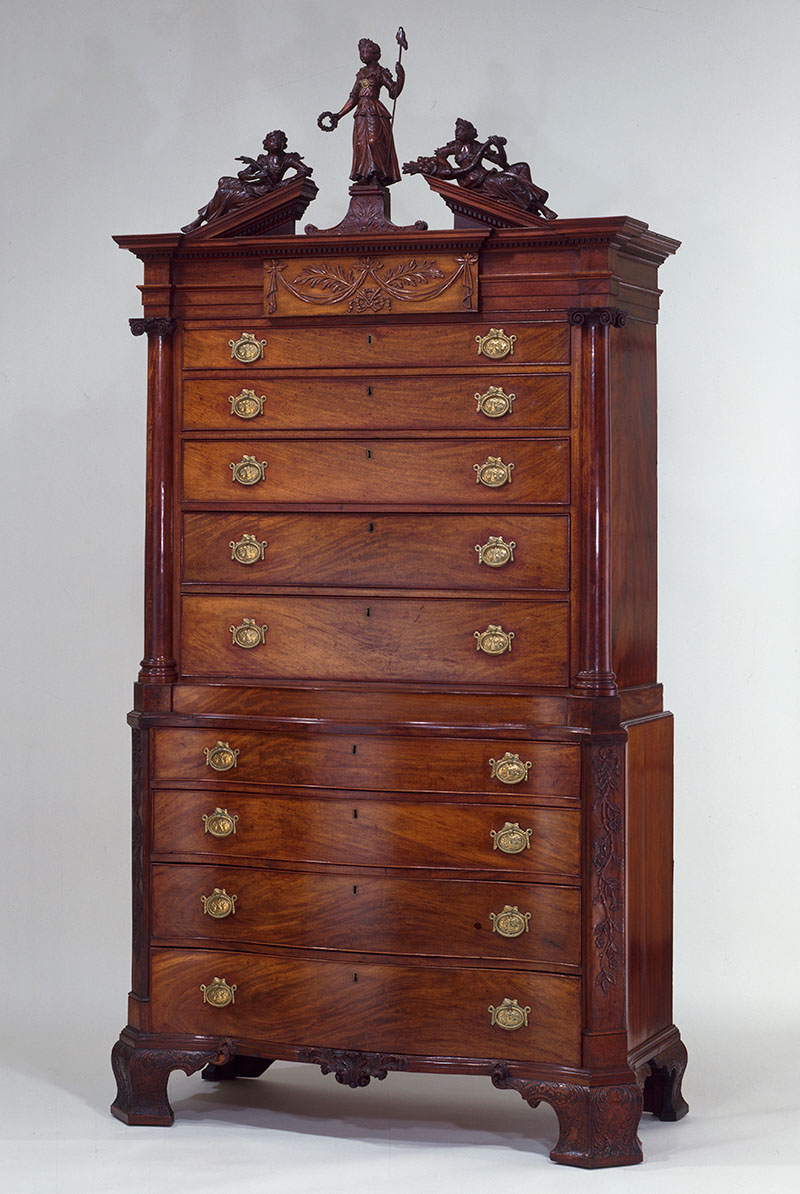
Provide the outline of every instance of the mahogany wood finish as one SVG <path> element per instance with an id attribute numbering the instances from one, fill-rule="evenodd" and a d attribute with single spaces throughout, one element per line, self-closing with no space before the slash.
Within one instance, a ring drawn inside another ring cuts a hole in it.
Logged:
<path id="1" fill-rule="evenodd" d="M 636 1129 L 642 1109 L 669 1120 L 686 1113 L 680 1085 L 687 1060 L 672 1011 L 672 724 L 656 676 L 656 465 L 655 346 L 660 264 L 679 246 L 630 218 L 547 220 L 473 189 L 428 179 L 470 231 L 395 230 L 388 220 L 385 181 L 357 181 L 351 212 L 333 236 L 285 234 L 314 192 L 307 177 L 220 214 L 190 233 L 116 238 L 144 262 L 143 313 L 132 325 L 148 342 L 148 459 L 144 662 L 135 691 L 133 815 L 133 975 L 128 1024 L 114 1050 L 118 1117 L 128 1123 L 171 1123 L 165 1083 L 176 1067 L 219 1081 L 261 1074 L 274 1058 L 315 1065 L 355 1088 L 396 1070 L 471 1073 L 556 1108 L 560 1133 L 553 1160 L 589 1168 L 641 1161 Z M 503 485 L 483 485 L 475 472 L 490 463 L 515 466 Z M 490 626 L 508 637 L 500 655 L 480 650 Z M 479 554 L 491 538 L 507 545 L 493 568 Z M 248 456 L 261 470 L 233 473 Z"/>

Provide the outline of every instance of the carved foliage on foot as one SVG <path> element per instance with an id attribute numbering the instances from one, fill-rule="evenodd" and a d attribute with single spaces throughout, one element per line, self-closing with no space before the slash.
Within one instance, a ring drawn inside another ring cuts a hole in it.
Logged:
<path id="1" fill-rule="evenodd" d="M 118 1040 L 112 1051 L 112 1067 L 117 1083 L 117 1096 L 111 1108 L 112 1114 L 127 1124 L 136 1125 L 171 1125 L 175 1117 L 167 1097 L 167 1082 L 171 1071 L 178 1069 L 189 1075 L 209 1064 L 225 1065 L 236 1051 L 233 1041 L 225 1040 L 215 1049 L 203 1050 L 176 1050 L 152 1048 L 137 1049 L 124 1040 Z"/>
<path id="2" fill-rule="evenodd" d="M 688 1113 L 689 1108 L 682 1094 L 682 1081 L 688 1060 L 687 1051 L 681 1039 L 677 1038 L 637 1071 L 637 1078 L 643 1087 L 644 1110 L 653 1114 L 662 1121 L 673 1122 L 678 1120 Z"/>
<path id="3" fill-rule="evenodd" d="M 319 1065 L 323 1074 L 333 1073 L 338 1083 L 354 1088 L 367 1086 L 371 1079 L 381 1080 L 385 1079 L 389 1070 L 398 1071 L 408 1069 L 409 1060 L 403 1056 L 330 1049 L 304 1049 L 298 1055 L 298 1061 Z"/>
<path id="4" fill-rule="evenodd" d="M 642 1097 L 639 1088 L 633 1084 L 590 1088 L 568 1083 L 513 1078 L 505 1064 L 496 1064 L 491 1075 L 493 1084 L 500 1089 L 514 1089 L 534 1108 L 543 1100 L 553 1106 L 559 1121 L 559 1140 L 550 1155 L 553 1161 L 585 1168 L 596 1168 L 636 1164 L 642 1160 L 641 1145 L 637 1136 L 637 1128 L 642 1110 Z"/>

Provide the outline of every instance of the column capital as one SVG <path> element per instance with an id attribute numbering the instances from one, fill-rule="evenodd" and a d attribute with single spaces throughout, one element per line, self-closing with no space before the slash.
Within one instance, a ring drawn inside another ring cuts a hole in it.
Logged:
<path id="1" fill-rule="evenodd" d="M 135 336 L 140 336 L 144 334 L 164 337 L 173 335 L 177 327 L 177 320 L 169 317 L 138 317 L 129 319 L 130 332 Z"/>
<path id="2" fill-rule="evenodd" d="M 605 326 L 622 327 L 627 323 L 627 312 L 620 309 L 608 307 L 597 307 L 595 308 L 570 308 L 567 313 L 569 323 L 574 326 L 580 326 L 594 324 Z"/>

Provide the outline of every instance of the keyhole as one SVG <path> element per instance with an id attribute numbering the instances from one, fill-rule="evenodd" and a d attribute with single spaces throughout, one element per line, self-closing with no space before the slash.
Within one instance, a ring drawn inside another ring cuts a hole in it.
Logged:
<path id="1" fill-rule="evenodd" d="M 370 606 L 366 607 L 366 616 L 369 617 L 371 616 L 371 611 Z"/>
<path id="2" fill-rule="evenodd" d="M 371 459 L 372 458 L 372 454 L 370 448 L 366 450 L 367 459 Z"/>
<path id="3" fill-rule="evenodd" d="M 372 345 L 373 341 L 373 338 L 371 334 L 367 334 L 367 341 L 368 345 Z"/>
<path id="4" fill-rule="evenodd" d="M 353 983 L 358 982 L 358 976 L 357 972 L 353 972 Z"/>
<path id="5" fill-rule="evenodd" d="M 356 895 L 358 894 L 358 887 L 359 886 L 355 885 L 353 887 L 353 894 Z"/>
<path id="6" fill-rule="evenodd" d="M 355 755 L 357 752 L 357 745 L 354 744 L 352 748 L 352 753 Z"/>
<path id="7" fill-rule="evenodd" d="M 367 388 L 367 396 L 371 397 L 372 395 L 373 397 L 373 389 L 372 385 L 368 385 Z"/>
<path id="8" fill-rule="evenodd" d="M 357 819 L 358 815 L 358 811 L 356 807 L 354 810 L 353 808 L 353 819 Z"/>
<path id="9" fill-rule="evenodd" d="M 374 531 L 374 524 L 375 523 L 371 522 L 368 525 L 368 532 L 373 533 Z"/>

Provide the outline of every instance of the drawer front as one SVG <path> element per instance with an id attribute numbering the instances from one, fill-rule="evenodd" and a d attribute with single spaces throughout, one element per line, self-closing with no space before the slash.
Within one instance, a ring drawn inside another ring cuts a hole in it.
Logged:
<path id="1" fill-rule="evenodd" d="M 179 854 L 204 856 L 197 861 L 243 859 L 329 863 L 334 865 L 485 870 L 507 873 L 522 880 L 539 876 L 577 878 L 580 863 L 579 810 L 515 804 L 512 799 L 485 804 L 436 804 L 418 801 L 370 800 L 352 792 L 348 798 L 265 796 L 234 791 L 210 792 L 160 790 L 155 793 L 154 852 L 159 855 Z M 209 831 L 217 809 L 224 809 L 233 831 L 221 839 Z M 509 854 L 501 848 L 510 838 L 506 826 L 518 826 L 509 843 L 518 850 Z"/>
<path id="2" fill-rule="evenodd" d="M 434 503 L 488 507 L 500 504 L 564 504 L 569 502 L 569 440 L 439 440 L 264 440 L 253 439 L 183 442 L 183 498 L 189 502 L 227 502 L 235 505 L 320 502 Z M 479 474 L 492 484 L 481 483 Z"/>
<path id="3" fill-rule="evenodd" d="M 567 515 L 414 515 L 262 514 L 189 513 L 184 518 L 183 580 L 190 583 L 225 583 L 238 586 L 301 585 L 484 589 L 488 591 L 528 589 L 569 590 L 569 519 Z"/>
<path id="4" fill-rule="evenodd" d="M 540 363 L 567 363 L 569 358 L 569 330 L 566 323 L 503 323 L 499 329 L 508 337 L 516 336 L 511 352 L 492 358 L 479 351 L 477 337 L 486 337 L 492 326 L 485 321 L 460 321 L 456 323 L 430 323 L 412 328 L 403 325 L 291 329 L 261 326 L 185 329 L 183 340 L 183 364 L 185 369 L 233 369 L 247 377 L 272 369 L 324 369 L 340 367 L 377 368 L 466 366 L 472 371 L 491 375 L 500 367 Z M 248 334 L 258 347 L 244 351 L 244 362 L 234 355 L 235 345 Z M 262 351 L 257 360 L 246 359 Z"/>
<path id="5" fill-rule="evenodd" d="M 295 597 L 258 597 L 187 597 L 183 599 L 181 668 L 185 675 L 251 679 L 332 679 L 362 681 L 411 681 L 564 686 L 568 683 L 568 602 L 524 601 L 517 598 L 494 599 Z M 236 640 L 255 644 L 251 646 L 234 645 Z"/>
<path id="6" fill-rule="evenodd" d="M 182 729 L 155 729 L 151 741 L 152 775 L 155 783 L 186 782 L 200 780 L 242 784 L 256 783 L 289 786 L 423 792 L 496 793 L 532 796 L 580 797 L 580 748 L 556 743 L 501 740 L 412 738 L 352 734 L 288 734 L 238 730 Z M 492 777 L 492 759 L 499 760 L 507 754 L 518 754 L 526 772 L 523 778 L 512 772 L 513 785 Z M 220 736 L 229 748 L 228 757 L 216 759 L 213 752 Z"/>
<path id="7" fill-rule="evenodd" d="M 152 956 L 151 1011 L 153 1032 L 204 1034 L 291 1044 L 406 1054 L 528 1059 L 550 1064 L 577 1065 L 580 1060 L 580 980 L 572 977 L 532 973 L 371 963 L 354 966 L 349 962 L 295 960 L 223 951 L 153 949 Z M 516 1000 L 527 1016 L 528 1024 L 509 1032 L 492 1023 L 491 1007 L 498 1008 L 505 999 Z M 212 1006 L 205 1001 L 201 986 L 209 988 L 218 978 L 236 989 L 228 1006 Z"/>
<path id="8" fill-rule="evenodd" d="M 491 427 L 506 430 L 565 428 L 569 426 L 569 375 L 563 374 L 540 375 L 505 373 L 500 364 L 488 373 L 431 376 L 324 378 L 287 377 L 279 379 L 245 375 L 234 381 L 186 378 L 183 390 L 183 424 L 189 430 L 227 430 L 271 432 L 287 430 L 331 430 L 351 428 L 388 429 L 463 429 L 478 431 Z"/>
<path id="9" fill-rule="evenodd" d="M 206 938 L 223 948 L 236 947 L 237 942 L 374 953 L 511 959 L 548 964 L 579 965 L 579 892 L 577 888 L 477 881 L 393 879 L 217 866 L 159 865 L 153 867 L 153 936 L 163 938 Z"/>

